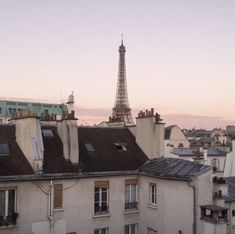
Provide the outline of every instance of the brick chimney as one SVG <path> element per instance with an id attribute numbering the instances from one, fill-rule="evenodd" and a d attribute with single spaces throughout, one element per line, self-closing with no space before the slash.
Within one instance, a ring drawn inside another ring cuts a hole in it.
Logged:
<path id="1" fill-rule="evenodd" d="M 20 113 L 14 120 L 15 120 L 16 132 L 16 141 L 22 151 L 27 158 L 34 171 L 41 171 L 42 169 L 42 165 L 44 157 L 44 150 L 42 134 L 40 123 L 40 122 L 36 115 L 28 110 L 25 110 Z"/>
<path id="2" fill-rule="evenodd" d="M 161 122 L 160 116 L 158 113 L 154 114 L 154 110 L 152 107 L 151 110 L 146 110 L 145 112 L 141 111 L 136 119 L 136 141 L 139 146 L 143 151 L 149 158 L 150 159 L 156 158 L 164 156 L 164 132 L 165 124 Z"/>

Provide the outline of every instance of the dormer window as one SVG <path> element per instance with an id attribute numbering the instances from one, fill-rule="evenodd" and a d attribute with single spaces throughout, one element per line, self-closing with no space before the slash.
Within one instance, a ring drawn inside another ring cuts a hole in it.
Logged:
<path id="1" fill-rule="evenodd" d="M 44 137 L 46 137 L 50 138 L 54 137 L 54 135 L 52 131 L 53 130 L 47 129 L 43 129 L 42 132 Z"/>
<path id="2" fill-rule="evenodd" d="M 127 150 L 126 146 L 128 145 L 124 143 L 114 143 L 114 145 L 117 151 L 126 151 Z"/>
<path id="3" fill-rule="evenodd" d="M 93 145 L 90 143 L 85 143 L 85 147 L 87 152 L 94 152 L 95 151 Z"/>
<path id="4" fill-rule="evenodd" d="M 0 156 L 10 155 L 10 151 L 8 142 L 0 142 Z"/>

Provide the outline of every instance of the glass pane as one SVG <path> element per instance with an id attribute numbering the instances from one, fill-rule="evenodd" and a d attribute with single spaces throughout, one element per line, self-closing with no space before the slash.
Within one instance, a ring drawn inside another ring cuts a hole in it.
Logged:
<path id="1" fill-rule="evenodd" d="M 129 234 L 129 225 L 125 225 L 125 234 Z"/>
<path id="2" fill-rule="evenodd" d="M 102 191 L 102 201 L 107 201 L 107 188 L 106 191 Z"/>
<path id="3" fill-rule="evenodd" d="M 131 227 L 131 234 L 135 234 L 135 224 L 132 224 Z"/>
<path id="4" fill-rule="evenodd" d="M 102 228 L 101 230 L 101 234 L 107 234 L 107 228 Z"/>
<path id="5" fill-rule="evenodd" d="M 7 142 L 0 142 L 0 155 L 6 155 L 10 154 L 9 147 L 9 146 Z"/>
<path id="6" fill-rule="evenodd" d="M 99 202 L 99 192 L 95 192 L 95 202 Z"/>
<path id="7" fill-rule="evenodd" d="M 129 202 L 130 191 L 130 187 L 131 186 L 127 185 L 125 187 L 125 202 Z"/>
<path id="8" fill-rule="evenodd" d="M 8 195 L 8 215 L 12 215 L 15 211 L 15 190 L 9 190 Z"/>
<path id="9" fill-rule="evenodd" d="M 94 232 L 94 234 L 99 234 L 99 229 L 96 229 Z"/>
<path id="10" fill-rule="evenodd" d="M 136 185 L 132 185 L 131 192 L 131 201 L 134 202 L 136 201 Z"/>
<path id="11" fill-rule="evenodd" d="M 5 190 L 1 190 L 3 191 L 0 191 L 0 216 L 5 216 Z"/>

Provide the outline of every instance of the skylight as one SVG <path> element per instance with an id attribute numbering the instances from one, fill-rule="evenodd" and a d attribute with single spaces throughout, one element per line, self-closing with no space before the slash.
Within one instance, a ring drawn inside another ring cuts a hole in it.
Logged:
<path id="1" fill-rule="evenodd" d="M 47 129 L 43 129 L 42 132 L 45 138 L 46 137 L 50 137 L 48 138 L 54 137 L 54 135 L 52 131 L 53 130 Z"/>
<path id="2" fill-rule="evenodd" d="M 115 145 L 116 150 L 121 151 L 126 151 L 127 150 L 126 146 L 128 145 L 124 143 L 114 143 L 114 147 Z"/>
<path id="3" fill-rule="evenodd" d="M 8 142 L 0 142 L 0 156 L 5 155 L 9 155 L 10 153 Z"/>
<path id="4" fill-rule="evenodd" d="M 85 143 L 85 147 L 87 152 L 94 152 L 95 151 L 93 145 L 90 143 Z"/>

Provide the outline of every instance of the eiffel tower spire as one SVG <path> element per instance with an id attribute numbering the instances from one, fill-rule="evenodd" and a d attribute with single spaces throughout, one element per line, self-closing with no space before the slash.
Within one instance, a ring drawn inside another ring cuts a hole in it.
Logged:
<path id="1" fill-rule="evenodd" d="M 127 88 L 126 75 L 125 56 L 126 49 L 124 45 L 123 44 L 123 35 L 122 37 L 121 44 L 119 47 L 119 65 L 118 74 L 117 85 L 115 102 L 112 115 L 112 119 L 115 121 L 122 121 L 126 124 L 131 124 L 133 123 L 133 119 L 131 113 L 131 109 L 129 106 L 128 95 Z"/>

